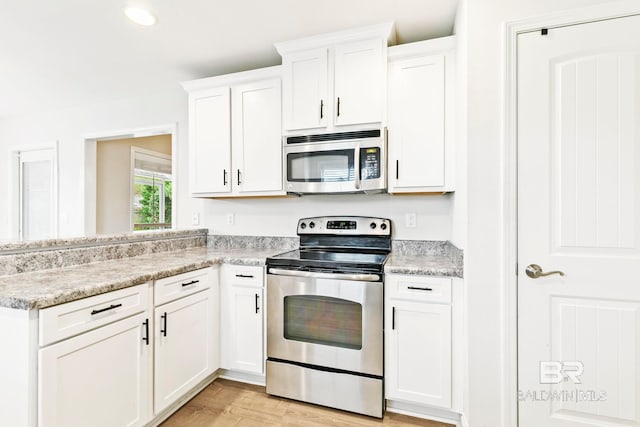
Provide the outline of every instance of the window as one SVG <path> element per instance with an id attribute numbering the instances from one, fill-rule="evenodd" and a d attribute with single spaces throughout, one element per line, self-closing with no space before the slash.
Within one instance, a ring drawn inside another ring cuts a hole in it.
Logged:
<path id="1" fill-rule="evenodd" d="M 172 227 L 172 187 L 171 162 L 170 157 L 134 147 L 132 148 L 133 160 L 132 217 L 133 231 L 139 231 L 157 229 L 167 229 Z"/>
<path id="2" fill-rule="evenodd" d="M 133 215 L 134 231 L 153 229 L 158 229 L 171 228 L 172 184 L 171 176 L 146 171 L 139 169 L 135 169 L 134 180 Z"/>

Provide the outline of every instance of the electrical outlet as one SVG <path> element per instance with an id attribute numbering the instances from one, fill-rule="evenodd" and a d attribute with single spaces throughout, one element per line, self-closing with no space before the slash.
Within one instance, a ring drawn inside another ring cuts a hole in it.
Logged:
<path id="1" fill-rule="evenodd" d="M 417 220 L 416 215 L 415 213 L 407 213 L 405 216 L 405 226 L 408 228 L 416 228 L 417 224 Z"/>
<path id="2" fill-rule="evenodd" d="M 228 213 L 226 217 L 226 221 L 228 225 L 233 225 L 235 221 L 235 218 L 233 213 Z"/>
<path id="3" fill-rule="evenodd" d="M 199 212 L 193 212 L 192 215 L 192 225 L 194 226 L 198 226 L 200 222 L 199 219 Z"/>

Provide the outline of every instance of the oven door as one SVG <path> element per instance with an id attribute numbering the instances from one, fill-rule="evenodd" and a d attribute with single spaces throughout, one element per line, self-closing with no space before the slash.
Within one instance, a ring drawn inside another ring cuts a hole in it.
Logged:
<path id="1" fill-rule="evenodd" d="M 348 142 L 295 144 L 284 148 L 284 159 L 286 167 L 286 191 L 294 193 L 331 193 L 373 191 L 381 191 L 386 189 L 386 180 L 385 169 L 386 159 L 384 141 L 381 137 Z"/>
<path id="2" fill-rule="evenodd" d="M 271 269 L 281 274 L 269 274 L 267 288 L 267 357 L 272 360 L 288 361 L 353 372 L 383 376 L 383 283 L 375 280 L 375 275 L 313 273 Z M 297 277 L 298 273 L 307 277 Z"/>

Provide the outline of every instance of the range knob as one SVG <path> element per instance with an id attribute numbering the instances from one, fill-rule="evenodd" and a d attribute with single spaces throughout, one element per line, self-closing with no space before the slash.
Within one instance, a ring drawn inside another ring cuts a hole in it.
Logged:
<path id="1" fill-rule="evenodd" d="M 307 227 L 306 223 L 302 222 L 300 225 L 301 230 L 302 229 L 305 229 Z"/>
<path id="2" fill-rule="evenodd" d="M 380 226 L 380 227 L 382 230 L 386 230 L 387 228 L 387 227 L 386 223 L 382 223 Z"/>
<path id="3" fill-rule="evenodd" d="M 315 223 L 313 221 L 309 223 L 309 226 L 312 230 L 315 226 Z"/>
<path id="4" fill-rule="evenodd" d="M 372 229 L 376 229 L 377 226 L 375 222 L 371 222 L 370 224 L 370 228 Z"/>

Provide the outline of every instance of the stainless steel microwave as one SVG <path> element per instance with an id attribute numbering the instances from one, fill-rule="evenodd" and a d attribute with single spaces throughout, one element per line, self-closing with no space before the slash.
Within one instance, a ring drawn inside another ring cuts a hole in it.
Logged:
<path id="1" fill-rule="evenodd" d="M 378 129 L 361 131 L 284 137 L 285 188 L 287 192 L 297 194 L 383 192 L 387 189 L 386 168 L 386 131 Z"/>

